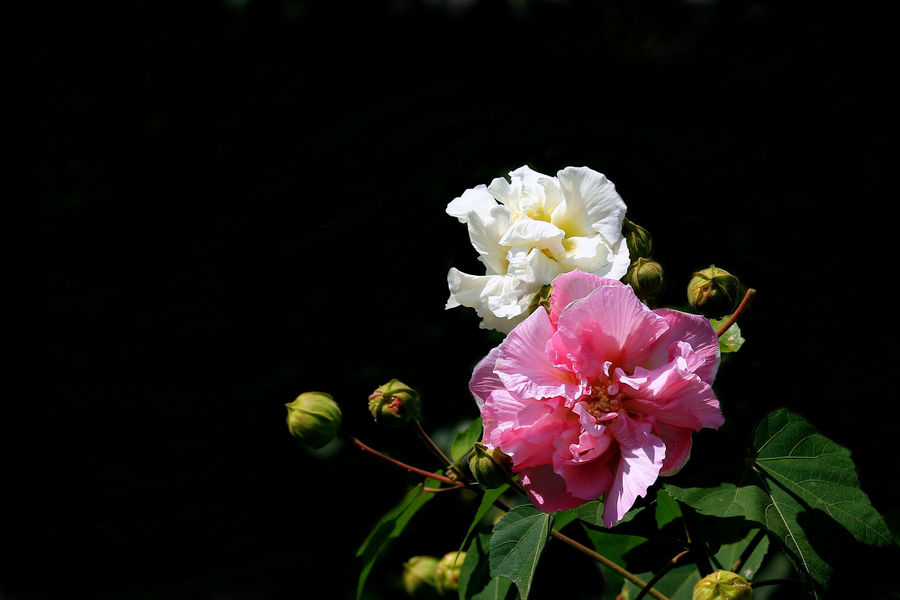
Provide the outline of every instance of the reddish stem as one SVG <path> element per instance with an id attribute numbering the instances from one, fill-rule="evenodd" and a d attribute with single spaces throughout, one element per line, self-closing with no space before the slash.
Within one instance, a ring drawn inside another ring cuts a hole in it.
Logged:
<path id="1" fill-rule="evenodd" d="M 719 337 L 724 334 L 731 325 L 736 321 L 739 316 L 746 308 L 751 298 L 757 291 L 753 288 L 748 288 L 743 299 L 737 308 L 728 319 L 720 328 L 716 333 Z"/>
<path id="2" fill-rule="evenodd" d="M 390 457 L 368 446 L 353 436 L 343 431 L 341 435 L 350 441 L 362 450 L 390 463 L 422 476 L 433 479 L 458 487 L 464 487 L 463 483 L 451 479 L 447 477 L 426 471 L 412 466 Z"/>

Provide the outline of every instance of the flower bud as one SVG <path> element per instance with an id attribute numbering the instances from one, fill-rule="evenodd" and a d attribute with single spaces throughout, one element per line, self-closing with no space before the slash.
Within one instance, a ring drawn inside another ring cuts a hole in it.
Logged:
<path id="1" fill-rule="evenodd" d="M 460 573 L 465 557 L 466 553 L 453 551 L 446 554 L 440 559 L 435 569 L 435 581 L 438 592 L 442 595 L 446 595 L 450 592 L 458 590 Z"/>
<path id="2" fill-rule="evenodd" d="M 329 394 L 320 392 L 306 392 L 298 396 L 293 402 L 286 404 L 287 410 L 287 417 L 286 421 L 291 434 L 302 443 L 313 448 L 320 448 L 332 440 L 341 428 L 342 416 L 341 410 Z"/>
<path id="3" fill-rule="evenodd" d="M 699 313 L 709 318 L 718 318 L 732 313 L 735 309 L 739 298 L 740 284 L 739 279 L 723 269 L 711 265 L 710 267 L 694 273 L 687 287 L 688 300 L 692 308 Z"/>
<path id="4" fill-rule="evenodd" d="M 404 563 L 402 579 L 403 586 L 406 591 L 412 598 L 437 598 L 435 575 L 435 571 L 439 561 L 438 557 L 428 556 L 414 556 Z"/>
<path id="5" fill-rule="evenodd" d="M 662 289 L 664 284 L 663 269 L 659 263 L 648 258 L 639 257 L 631 265 L 622 280 L 625 283 L 630 284 L 636 295 L 641 299 L 646 301 L 655 297 Z"/>
<path id="6" fill-rule="evenodd" d="M 701 579 L 693 588 L 692 600 L 749 600 L 752 595 L 751 584 L 740 575 L 724 570 L 717 571 Z"/>
<path id="7" fill-rule="evenodd" d="M 387 383 L 377 388 L 369 397 L 368 409 L 377 423 L 392 426 L 403 426 L 419 412 L 419 396 L 417 392 L 396 379 L 392 379 Z"/>
<path id="8" fill-rule="evenodd" d="M 623 222 L 622 233 L 627 245 L 629 252 L 630 258 L 633 262 L 639 257 L 649 258 L 652 253 L 652 240 L 651 236 L 647 230 L 626 218 Z"/>
<path id="9" fill-rule="evenodd" d="M 474 443 L 474 450 L 470 456 L 468 462 L 469 469 L 478 483 L 488 488 L 496 488 L 508 482 L 511 475 L 511 459 L 498 448 L 489 449 L 480 443 Z"/>

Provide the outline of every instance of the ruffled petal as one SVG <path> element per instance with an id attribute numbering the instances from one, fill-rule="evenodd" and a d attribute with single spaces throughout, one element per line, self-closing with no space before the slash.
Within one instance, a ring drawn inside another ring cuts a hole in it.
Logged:
<path id="1" fill-rule="evenodd" d="M 622 237 L 622 225 L 626 212 L 626 205 L 615 189 L 615 185 L 602 174 L 586 167 L 568 167 L 558 172 L 557 176 L 566 202 L 566 215 L 560 215 L 555 223 L 572 236 L 584 236 L 599 232 L 609 245 L 616 244 Z"/>
<path id="2" fill-rule="evenodd" d="M 509 212 L 505 207 L 495 203 L 492 209 L 486 214 L 474 212 L 469 215 L 468 228 L 471 243 L 478 253 L 480 261 L 486 266 L 487 274 L 506 274 L 508 265 L 506 254 L 508 249 L 499 243 L 509 226 Z"/>
<path id="3" fill-rule="evenodd" d="M 678 341 L 687 342 L 691 347 L 702 359 L 703 365 L 694 371 L 699 377 L 708 383 L 713 383 L 720 361 L 720 354 L 718 338 L 708 320 L 701 316 L 665 308 L 661 308 L 653 311 L 665 318 L 669 328 L 665 335 L 661 336 L 656 345 L 653 352 L 644 366 L 651 368 L 665 363 L 671 360 L 674 353 L 672 347 Z"/>
<path id="4" fill-rule="evenodd" d="M 499 348 L 495 347 L 476 365 L 469 383 L 469 388 L 480 410 L 484 408 L 485 401 L 489 398 L 492 392 L 496 390 L 505 390 L 500 379 L 494 372 L 494 366 L 499 353 Z"/>
<path id="5" fill-rule="evenodd" d="M 573 398 L 579 395 L 579 386 L 572 373 L 556 368 L 551 362 L 547 354 L 547 343 L 555 332 L 545 310 L 536 310 L 509 334 L 499 347 L 499 354 L 495 366 L 495 371 L 506 388 L 522 397 L 535 398 L 548 398 L 560 396 Z"/>
<path id="6" fill-rule="evenodd" d="M 527 492 L 534 506 L 540 510 L 550 513 L 573 508 L 584 503 L 584 499 L 577 498 L 568 493 L 565 480 L 553 471 L 552 466 L 548 465 L 542 465 L 537 467 L 525 469 L 519 473 L 520 481 Z"/>
<path id="7" fill-rule="evenodd" d="M 479 214 L 484 218 L 488 218 L 493 208 L 499 206 L 489 192 L 487 186 L 482 184 L 470 189 L 466 190 L 461 196 L 456 198 L 447 205 L 446 212 L 448 215 L 456 217 L 462 223 L 468 223 L 470 215 Z"/>
<path id="8" fill-rule="evenodd" d="M 558 334 L 562 339 L 575 368 L 584 378 L 600 377 L 604 361 L 610 361 L 617 366 L 627 370 L 645 362 L 651 351 L 655 342 L 667 329 L 665 318 L 655 314 L 639 300 L 628 286 L 601 286 L 581 301 L 570 303 L 558 316 Z"/>
<path id="9" fill-rule="evenodd" d="M 610 527 L 617 523 L 633 505 L 638 496 L 645 496 L 649 486 L 655 482 L 663 464 L 666 452 L 665 445 L 661 439 L 651 433 L 651 425 L 630 419 L 625 413 L 620 413 L 618 418 L 609 423 L 609 429 L 615 437 L 619 445 L 620 455 L 613 482 L 604 499 L 603 521 L 606 526 Z"/>
<path id="10" fill-rule="evenodd" d="M 500 245 L 512 248 L 521 246 L 546 250 L 556 259 L 564 259 L 565 253 L 562 243 L 565 232 L 548 222 L 525 218 L 513 221 L 499 241 Z"/>
<path id="11" fill-rule="evenodd" d="M 659 473 L 660 476 L 670 476 L 677 473 L 689 459 L 692 442 L 693 430 L 673 426 L 657 421 L 653 426 L 653 432 L 665 442 L 666 452 L 665 459 Z"/>
<path id="12" fill-rule="evenodd" d="M 550 300 L 550 319 L 553 326 L 557 326 L 559 314 L 571 303 L 584 298 L 601 286 L 625 286 L 620 282 L 577 270 L 559 275 L 553 282 L 553 290 Z"/>

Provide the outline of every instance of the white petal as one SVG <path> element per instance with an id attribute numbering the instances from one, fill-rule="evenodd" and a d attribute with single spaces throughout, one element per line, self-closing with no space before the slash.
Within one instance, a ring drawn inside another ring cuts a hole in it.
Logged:
<path id="1" fill-rule="evenodd" d="M 470 215 L 474 213 L 480 215 L 485 219 L 489 217 L 492 210 L 497 204 L 484 185 L 479 185 L 474 188 L 466 190 L 461 196 L 456 198 L 448 204 L 446 211 L 450 216 L 454 216 L 462 223 L 467 223 Z"/>
<path id="2" fill-rule="evenodd" d="M 524 247 L 511 249 L 508 255 L 509 263 L 508 274 L 520 280 L 535 284 L 535 290 L 541 286 L 550 284 L 563 270 L 559 263 L 537 249 Z"/>
<path id="3" fill-rule="evenodd" d="M 550 223 L 526 218 L 520 218 L 512 223 L 500 240 L 500 244 L 511 248 L 521 246 L 548 250 L 556 258 L 562 258 L 565 254 L 561 241 L 566 233 Z"/>
<path id="4" fill-rule="evenodd" d="M 494 203 L 493 207 L 486 216 L 481 213 L 475 212 L 469 214 L 468 227 L 471 243 L 479 254 L 481 261 L 486 265 L 488 274 L 505 274 L 507 270 L 506 248 L 499 243 L 509 226 L 509 210 L 504 206 Z"/>
<path id="5" fill-rule="evenodd" d="M 568 167 L 558 173 L 559 182 L 565 197 L 566 205 L 565 215 L 555 213 L 553 222 L 563 228 L 570 235 L 587 235 L 594 232 L 600 233 L 612 247 L 622 238 L 621 229 L 626 210 L 625 203 L 615 190 L 615 186 L 604 175 L 586 167 Z"/>

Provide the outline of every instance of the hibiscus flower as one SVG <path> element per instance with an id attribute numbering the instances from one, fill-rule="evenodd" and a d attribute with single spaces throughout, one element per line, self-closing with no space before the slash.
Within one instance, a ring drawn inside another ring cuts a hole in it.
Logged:
<path id="1" fill-rule="evenodd" d="M 512 466 L 535 506 L 549 513 L 570 508 L 604 496 L 603 522 L 609 527 L 618 522 L 659 475 L 675 474 L 689 458 L 693 432 L 705 427 L 717 428 L 724 423 L 720 407 L 711 386 L 720 360 L 717 336 L 706 318 L 664 308 L 651 310 L 636 297 L 629 285 L 580 271 L 571 271 L 554 279 L 549 311 L 536 309 L 476 366 L 470 385 L 484 421 L 484 445 L 499 449 L 512 458 Z"/>
<path id="2" fill-rule="evenodd" d="M 448 274 L 450 296 L 446 308 L 461 306 L 473 307 L 482 319 L 481 326 L 507 333 L 533 311 L 542 287 L 549 284 L 559 274 L 577 269 L 597 275 L 618 279 L 625 274 L 630 263 L 628 249 L 622 235 L 622 227 L 626 206 L 610 181 L 602 174 L 585 167 L 568 167 L 558 172 L 557 177 L 546 176 L 525 166 L 510 172 L 510 181 L 500 178 L 494 179 L 489 186 L 481 185 L 468 190 L 448 204 L 446 212 L 468 226 L 470 239 L 485 267 L 485 275 L 471 275 L 452 268 Z"/>

